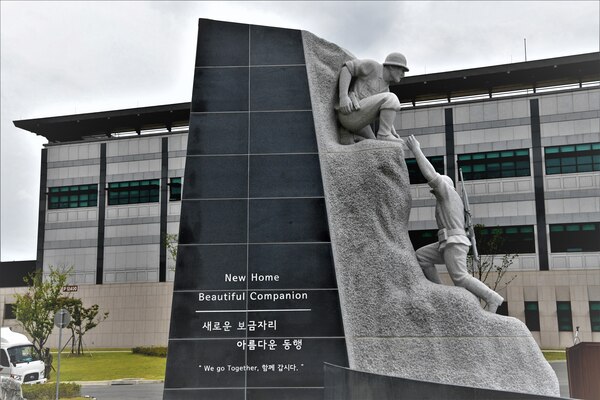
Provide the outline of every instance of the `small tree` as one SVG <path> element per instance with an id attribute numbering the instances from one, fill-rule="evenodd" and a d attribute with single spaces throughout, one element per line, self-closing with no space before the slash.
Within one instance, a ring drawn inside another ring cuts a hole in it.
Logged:
<path id="1" fill-rule="evenodd" d="M 50 370 L 52 365 L 52 358 L 48 349 L 45 345 L 53 329 L 53 320 L 55 312 L 60 309 L 61 301 L 61 291 L 66 282 L 71 269 L 49 267 L 49 273 L 45 279 L 41 270 L 39 270 L 29 275 L 24 279 L 29 287 L 27 293 L 23 294 L 16 294 L 15 309 L 16 318 L 24 329 L 30 336 L 35 350 L 40 358 L 45 364 L 45 376 L 49 377 Z"/>
<path id="2" fill-rule="evenodd" d="M 60 303 L 60 308 L 63 308 L 67 310 L 71 316 L 71 320 L 67 326 L 67 327 L 71 332 L 71 336 L 69 340 L 64 347 L 71 343 L 71 354 L 75 354 L 76 339 L 76 335 L 72 316 L 74 315 L 75 311 L 74 311 L 77 307 L 81 307 L 82 303 L 81 299 L 70 297 L 62 297 L 59 299 Z"/>
<path id="3" fill-rule="evenodd" d="M 99 313 L 99 306 L 95 304 L 88 308 L 84 307 L 81 299 L 68 297 L 64 297 L 60 299 L 61 307 L 65 309 L 69 312 L 71 319 L 67 327 L 71 332 L 71 336 L 70 340 L 71 344 L 71 354 L 76 355 L 84 355 L 84 345 L 83 336 L 90 330 L 94 328 L 107 318 L 108 318 L 109 312 Z"/>
<path id="4" fill-rule="evenodd" d="M 88 308 L 84 307 L 80 301 L 73 311 L 71 323 L 77 345 L 76 355 L 83 355 L 84 351 L 83 346 L 83 336 L 90 330 L 96 327 L 103 321 L 108 318 L 109 312 L 99 313 L 99 306 L 95 304 Z"/>
<path id="5" fill-rule="evenodd" d="M 164 243 L 169 254 L 171 259 L 173 260 L 173 264 L 170 268 L 171 271 L 175 270 L 176 261 L 177 257 L 178 249 L 178 234 L 173 234 L 165 233 L 164 238 Z"/>
<path id="6" fill-rule="evenodd" d="M 478 251 L 480 256 L 480 264 L 474 263 L 473 256 L 469 255 L 467 259 L 467 269 L 472 275 L 488 285 L 493 290 L 502 289 L 508 286 L 516 277 L 516 274 L 506 280 L 500 288 L 499 287 L 509 269 L 519 254 L 502 254 L 502 249 L 505 239 L 499 230 L 491 229 L 491 234 L 483 235 L 482 230 L 486 228 L 484 225 L 478 224 L 474 226 Z M 490 273 L 495 273 L 493 281 L 490 280 Z"/>

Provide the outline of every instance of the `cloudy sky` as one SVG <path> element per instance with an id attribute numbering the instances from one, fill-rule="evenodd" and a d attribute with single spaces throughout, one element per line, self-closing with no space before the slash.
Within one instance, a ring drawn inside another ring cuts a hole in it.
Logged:
<path id="1" fill-rule="evenodd" d="M 191 2 L 107 2 L 0 1 L 1 51 L 1 237 L 1 261 L 35 259 L 36 250 L 40 155 L 45 139 L 14 127 L 15 120 L 190 101 L 198 18 L 204 18 L 308 30 L 351 51 L 358 57 L 382 60 L 390 51 L 401 51 L 407 56 L 411 75 L 415 75 L 524 61 L 523 39 L 527 38 L 527 59 L 531 60 L 599 51 L 599 1 L 543 1 L 521 2 L 470 1 L 306 2 Z"/>

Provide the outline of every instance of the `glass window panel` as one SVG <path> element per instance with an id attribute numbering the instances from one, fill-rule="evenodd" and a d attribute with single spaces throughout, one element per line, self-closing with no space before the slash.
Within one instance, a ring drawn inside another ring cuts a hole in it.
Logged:
<path id="1" fill-rule="evenodd" d="M 472 153 L 470 162 L 466 165 L 464 159 L 466 157 L 459 156 L 459 165 L 463 170 L 465 176 L 465 180 L 505 178 L 517 176 L 530 176 L 529 155 L 528 149 L 518 149 L 516 150 L 509 150 L 498 152 L 499 151 L 480 153 Z M 502 163 L 497 163 L 501 159 L 505 161 Z"/>
<path id="2" fill-rule="evenodd" d="M 560 167 L 548 167 L 550 168 L 546 168 L 546 174 L 550 175 L 553 174 L 560 174 L 561 172 L 561 171 Z"/>
<path id="3" fill-rule="evenodd" d="M 600 143 L 594 143 L 591 145 L 592 149 L 593 150 L 600 150 Z"/>
<path id="4" fill-rule="evenodd" d="M 575 157 L 566 157 L 561 159 L 561 165 L 566 166 L 576 165 L 577 158 Z"/>
<path id="5" fill-rule="evenodd" d="M 528 156 L 529 154 L 529 150 L 525 149 L 520 149 L 522 150 L 516 150 L 515 153 L 516 156 Z"/>
<path id="6" fill-rule="evenodd" d="M 545 154 L 554 154 L 559 153 L 559 148 L 557 147 L 546 147 L 545 150 Z"/>
<path id="7" fill-rule="evenodd" d="M 560 151 L 563 153 L 571 152 L 575 151 L 575 146 L 562 146 L 561 148 L 560 146 Z"/>
<path id="8" fill-rule="evenodd" d="M 573 232 L 580 231 L 581 228 L 580 225 L 576 224 L 570 224 L 566 226 L 567 233 L 568 232 Z"/>
<path id="9" fill-rule="evenodd" d="M 586 151 L 591 150 L 591 144 L 578 144 L 580 145 L 576 145 L 576 151 Z"/>

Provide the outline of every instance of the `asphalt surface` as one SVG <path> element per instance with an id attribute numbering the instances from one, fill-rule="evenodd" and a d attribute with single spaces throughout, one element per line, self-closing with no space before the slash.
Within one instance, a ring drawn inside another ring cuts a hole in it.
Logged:
<path id="1" fill-rule="evenodd" d="M 94 397 L 98 400 L 162 400 L 163 389 L 164 385 L 156 382 L 148 383 L 142 381 L 128 380 L 123 381 L 105 382 L 102 384 L 94 384 L 90 382 L 82 383 L 82 395 L 88 395 Z M 559 380 L 561 396 L 568 397 L 569 394 L 567 370 L 565 361 L 554 361 L 549 363 L 555 371 Z"/>

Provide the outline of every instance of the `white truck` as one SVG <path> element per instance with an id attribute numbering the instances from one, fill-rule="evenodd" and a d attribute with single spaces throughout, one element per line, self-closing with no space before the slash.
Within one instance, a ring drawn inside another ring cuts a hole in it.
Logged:
<path id="1" fill-rule="evenodd" d="M 47 380 L 44 375 L 45 366 L 43 361 L 39 359 L 33 345 L 26 336 L 20 333 L 14 332 L 9 327 L 2 327 L 0 330 L 0 376 L 10 377 L 22 384 L 26 384 L 45 383 Z"/>

